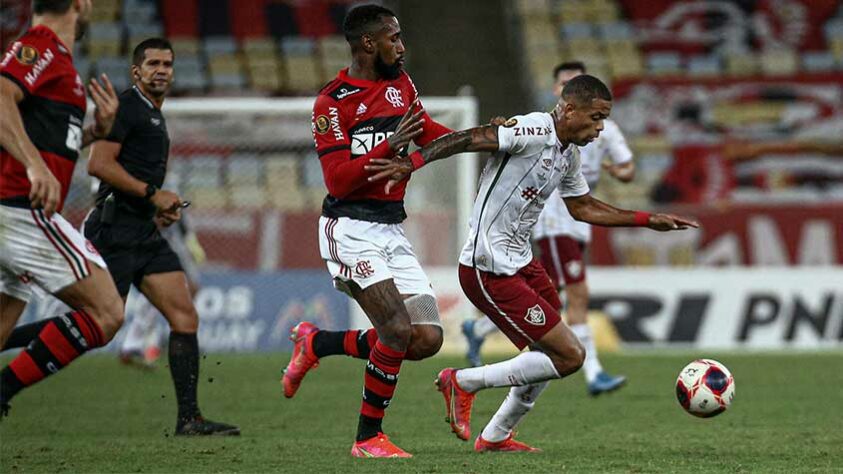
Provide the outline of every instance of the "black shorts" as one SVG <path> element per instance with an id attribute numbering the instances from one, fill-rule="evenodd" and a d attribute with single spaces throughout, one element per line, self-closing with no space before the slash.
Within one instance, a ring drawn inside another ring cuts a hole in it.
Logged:
<path id="1" fill-rule="evenodd" d="M 86 221 L 84 230 L 86 236 L 95 246 L 105 261 L 121 297 L 127 297 L 132 284 L 139 288 L 141 282 L 144 277 L 151 274 L 184 271 L 178 257 L 167 242 L 156 229 L 150 234 L 144 233 L 142 238 L 138 238 L 138 234 L 132 232 L 132 228 L 128 226 L 104 226 L 95 220 L 90 218 Z"/>

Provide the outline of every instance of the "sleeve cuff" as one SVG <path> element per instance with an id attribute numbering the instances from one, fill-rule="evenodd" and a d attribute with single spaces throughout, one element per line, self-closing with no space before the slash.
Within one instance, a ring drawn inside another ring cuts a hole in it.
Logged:
<path id="1" fill-rule="evenodd" d="M 417 170 L 426 164 L 422 155 L 419 151 L 414 151 L 409 157 L 414 170 Z"/>

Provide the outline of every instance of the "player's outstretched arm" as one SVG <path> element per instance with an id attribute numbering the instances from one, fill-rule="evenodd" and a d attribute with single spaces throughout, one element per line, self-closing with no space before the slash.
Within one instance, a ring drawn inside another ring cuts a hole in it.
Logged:
<path id="1" fill-rule="evenodd" d="M 24 98 L 24 93 L 12 80 L 0 76 L 0 114 L 3 118 L 0 122 L 0 146 L 7 151 L 26 168 L 28 178 L 31 184 L 29 199 L 33 208 L 42 208 L 49 219 L 57 208 L 61 194 L 61 185 L 49 169 L 25 130 L 18 105 Z"/>
<path id="2" fill-rule="evenodd" d="M 374 174 L 368 178 L 370 182 L 389 178 L 386 187 L 387 192 L 396 184 L 408 178 L 412 172 L 429 163 L 457 154 L 468 152 L 494 152 L 498 150 L 498 125 L 486 125 L 451 133 L 440 137 L 409 156 L 393 160 L 383 159 L 372 159 L 364 169 Z"/>
<path id="3" fill-rule="evenodd" d="M 679 230 L 699 227 L 698 223 L 691 219 L 674 215 L 657 213 L 651 214 L 646 212 L 622 210 L 614 207 L 593 197 L 589 193 L 579 197 L 564 198 L 565 203 L 571 215 L 577 220 L 596 225 L 611 227 L 647 227 L 654 230 L 661 231 Z"/>

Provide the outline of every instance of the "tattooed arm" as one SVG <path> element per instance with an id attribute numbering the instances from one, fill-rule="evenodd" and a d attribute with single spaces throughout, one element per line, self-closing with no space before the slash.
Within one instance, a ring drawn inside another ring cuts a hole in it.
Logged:
<path id="1" fill-rule="evenodd" d="M 370 182 L 389 178 L 386 188 L 387 194 L 393 185 L 404 180 L 415 170 L 429 163 L 465 152 L 493 152 L 498 151 L 498 125 L 486 125 L 443 135 L 407 157 L 403 157 L 392 160 L 388 159 L 372 159 L 365 169 L 374 174 L 368 178 Z"/>

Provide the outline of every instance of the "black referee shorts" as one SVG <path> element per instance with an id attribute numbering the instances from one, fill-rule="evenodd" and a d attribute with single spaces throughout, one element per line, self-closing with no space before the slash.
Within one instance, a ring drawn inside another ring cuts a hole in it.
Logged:
<path id="1" fill-rule="evenodd" d="M 127 297 L 132 284 L 139 288 L 142 280 L 146 275 L 171 272 L 184 271 L 178 258 L 165 239 L 158 239 L 153 242 L 134 247 L 124 248 L 118 247 L 99 251 L 106 263 L 121 297 Z"/>
<path id="2" fill-rule="evenodd" d="M 151 274 L 184 271 L 177 255 L 149 219 L 122 217 L 113 225 L 105 225 L 100 222 L 101 210 L 97 207 L 87 218 L 84 225 L 84 234 L 95 246 L 105 261 L 121 297 L 126 297 L 133 283 L 138 289 L 144 276 Z"/>

